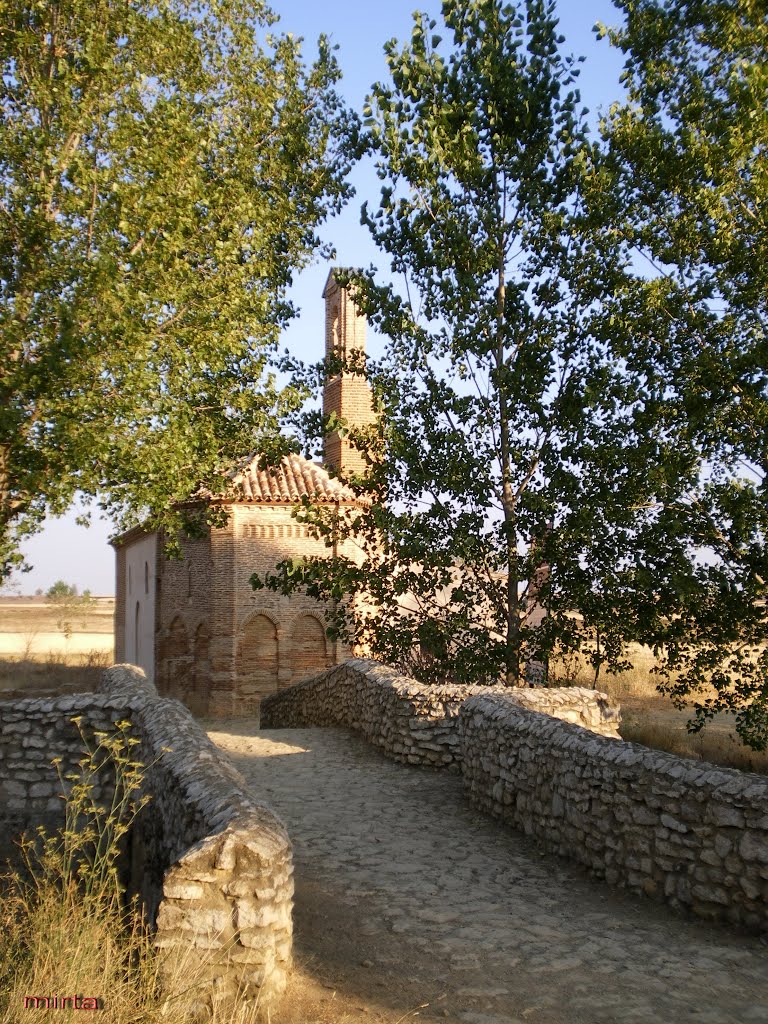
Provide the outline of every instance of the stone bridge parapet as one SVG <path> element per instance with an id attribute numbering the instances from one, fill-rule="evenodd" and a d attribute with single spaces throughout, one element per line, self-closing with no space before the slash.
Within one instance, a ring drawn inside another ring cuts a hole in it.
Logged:
<path id="1" fill-rule="evenodd" d="M 146 766 L 143 786 L 150 799 L 132 830 L 127 870 L 132 890 L 140 893 L 151 920 L 156 920 L 156 945 L 165 951 L 167 976 L 172 976 L 171 963 L 184 961 L 185 982 L 194 976 L 197 988 L 192 1000 L 202 1004 L 254 997 L 264 1007 L 284 989 L 291 958 L 292 850 L 284 826 L 269 808 L 253 799 L 245 781 L 224 753 L 214 746 L 184 706 L 173 699 L 161 699 L 139 668 L 117 665 L 104 673 L 99 693 L 0 702 L 0 808 L 0 823 L 8 835 L 41 823 L 51 828 L 63 822 L 63 799 L 52 759 L 59 756 L 63 774 L 76 769 L 84 751 L 74 717 L 87 738 L 98 732 L 113 733 L 117 722 L 130 721 L 132 735 L 141 741 L 131 754 Z M 115 783 L 108 768 L 96 782 L 95 800 L 109 804 Z"/>
<path id="2" fill-rule="evenodd" d="M 768 778 L 679 757 L 620 740 L 618 706 L 603 694 L 581 688 L 511 690 L 504 687 L 425 686 L 375 662 L 354 659 L 263 701 L 262 725 L 269 728 L 341 725 L 357 730 L 392 759 L 409 764 L 451 768 L 462 773 L 469 798 L 475 807 L 530 835 L 551 851 L 586 865 L 596 876 L 709 918 L 725 920 L 760 931 L 768 927 Z"/>
<path id="3" fill-rule="evenodd" d="M 694 911 L 698 916 L 723 919 L 762 931 L 768 924 L 768 778 L 676 756 L 628 742 L 616 742 L 561 721 L 535 713 L 502 694 L 484 694 L 469 699 L 461 710 L 460 727 L 464 778 L 471 804 L 537 839 L 550 850 L 583 863 L 601 878 Z"/>
<path id="4" fill-rule="evenodd" d="M 381 663 L 360 659 L 352 659 L 261 701 L 261 725 L 265 728 L 341 725 L 358 731 L 398 762 L 436 767 L 458 766 L 462 758 L 458 725 L 461 708 L 468 697 L 489 693 L 506 694 L 522 706 L 573 722 L 602 735 L 618 737 L 619 706 L 604 694 L 583 688 L 537 689 L 510 690 L 504 687 L 486 687 L 474 685 L 428 685 L 420 683 Z"/>

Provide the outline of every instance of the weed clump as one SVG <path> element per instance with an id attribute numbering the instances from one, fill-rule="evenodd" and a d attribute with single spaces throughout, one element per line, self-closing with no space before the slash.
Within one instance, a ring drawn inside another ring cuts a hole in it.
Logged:
<path id="1" fill-rule="evenodd" d="M 142 789 L 146 767 L 135 756 L 139 740 L 130 734 L 130 722 L 116 722 L 114 733 L 96 732 L 88 738 L 80 718 L 72 718 L 80 734 L 84 754 L 73 771 L 64 772 L 61 758 L 54 759 L 65 802 L 64 824 L 54 834 L 41 827 L 20 841 L 20 865 L 0 878 L 0 1024 L 21 1024 L 35 1017 L 29 1010 L 55 1010 L 56 1022 L 83 1021 L 83 1010 L 98 1010 L 99 1024 L 179 1024 L 204 1016 L 212 1024 L 254 1024 L 261 1016 L 261 1005 L 240 987 L 233 999 L 199 999 L 210 983 L 208 967 L 219 962 L 214 948 L 209 963 L 193 948 L 164 959 L 154 945 L 154 936 L 136 898 L 128 898 L 124 876 L 125 851 L 131 827 L 150 798 Z"/>
<path id="2" fill-rule="evenodd" d="M 110 1024 L 133 1024 L 152 1019 L 158 993 L 156 960 L 153 954 L 151 936 L 136 901 L 127 899 L 121 876 L 121 858 L 129 830 L 149 798 L 141 792 L 144 769 L 134 755 L 138 740 L 130 734 L 130 722 L 117 722 L 114 734 L 96 732 L 91 740 L 86 736 L 80 719 L 75 719 L 85 751 L 75 771 L 63 772 L 60 758 L 54 760 L 65 797 L 65 822 L 59 831 L 51 834 L 41 827 L 20 841 L 20 865 L 2 878 L 3 907 L 0 940 L 0 1024 L 28 1021 L 30 1008 L 54 1008 L 58 1021 L 81 1020 L 85 1009 L 99 1009 L 99 1019 Z"/>

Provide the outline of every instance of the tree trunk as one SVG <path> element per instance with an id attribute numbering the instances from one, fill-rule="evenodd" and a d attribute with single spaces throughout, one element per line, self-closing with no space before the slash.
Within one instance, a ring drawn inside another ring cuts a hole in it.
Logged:
<path id="1" fill-rule="evenodd" d="M 505 661 L 507 686 L 516 687 L 524 685 L 520 669 L 520 626 L 518 584 L 518 560 L 515 510 L 516 502 L 511 478 L 510 465 L 509 420 L 503 382 L 505 352 L 503 334 L 505 291 L 503 259 L 500 257 L 497 299 L 497 345 L 496 349 L 497 389 L 499 404 L 500 436 L 500 454 L 502 481 L 502 504 L 503 508 L 507 578 L 507 593 L 506 652 Z"/>

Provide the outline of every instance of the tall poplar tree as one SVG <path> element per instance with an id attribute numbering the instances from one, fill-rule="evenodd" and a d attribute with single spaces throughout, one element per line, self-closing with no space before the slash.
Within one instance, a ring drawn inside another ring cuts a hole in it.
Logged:
<path id="1" fill-rule="evenodd" d="M 180 515 L 177 504 L 201 486 L 218 487 L 232 460 L 276 435 L 278 415 L 298 399 L 265 372 L 267 354 L 292 311 L 285 294 L 295 271 L 319 254 L 318 225 L 347 198 L 343 108 L 333 86 L 340 74 L 325 39 L 313 64 L 302 63 L 299 39 L 270 32 L 276 19 L 261 0 L 49 0 L 0 0 L 0 564 L 3 573 L 19 562 L 18 541 L 37 528 L 46 513 L 63 513 L 78 490 L 99 500 L 123 528 L 142 520 L 173 532 Z"/>
<path id="2" fill-rule="evenodd" d="M 379 436 L 355 437 L 372 454 L 365 507 L 351 522 L 325 524 L 333 539 L 348 532 L 365 551 L 360 564 L 339 557 L 285 566 L 270 586 L 306 585 L 321 598 L 357 593 L 360 600 L 340 604 L 346 629 L 381 657 L 397 661 L 422 677 L 524 684 L 557 646 L 586 653 L 597 675 L 605 663 L 617 668 L 638 624 L 631 605 L 632 540 L 642 526 L 648 486 L 644 468 L 668 455 L 669 439 L 637 426 L 634 380 L 613 356 L 598 301 L 621 269 L 611 260 L 612 240 L 592 232 L 583 195 L 594 171 L 575 82 L 578 62 L 561 54 L 554 3 L 533 0 L 510 6 L 495 0 L 445 1 L 442 27 L 416 14 L 410 44 L 385 46 L 392 82 L 373 87 L 362 144 L 373 155 L 383 185 L 378 209 L 363 208 L 363 219 L 406 287 L 377 287 L 373 275 L 351 278 L 360 304 L 389 341 L 385 360 L 368 370 L 381 410 Z"/>
<path id="3" fill-rule="evenodd" d="M 348 532 L 364 550 L 358 561 L 335 557 L 288 564 L 268 582 L 276 587 L 306 586 L 320 598 L 356 594 L 360 600 L 338 603 L 337 627 L 424 678 L 521 682 L 554 651 L 581 651 L 595 669 L 625 667 L 630 642 L 648 643 L 660 658 L 661 684 L 680 703 L 697 697 L 695 727 L 720 710 L 733 710 L 741 738 L 758 749 L 768 744 L 766 425 L 766 92 L 764 3 L 619 1 L 627 26 L 611 36 L 627 53 L 628 102 L 610 112 L 601 144 L 589 143 L 573 85 L 574 63 L 561 55 L 552 2 L 445 1 L 441 41 L 436 24 L 416 15 L 409 46 L 386 46 L 391 82 L 373 88 L 364 139 L 384 183 L 378 208 L 362 215 L 405 288 L 377 287 L 373 275 L 352 277 L 360 303 L 389 340 L 386 358 L 369 372 L 381 409 L 379 432 L 351 432 L 372 457 L 365 506 L 346 524 L 306 511 L 333 543 Z"/>
<path id="4" fill-rule="evenodd" d="M 699 457 L 701 470 L 673 502 L 656 501 L 655 514 L 670 546 L 688 549 L 688 568 L 681 564 L 677 585 L 661 596 L 645 624 L 644 638 L 662 658 L 665 689 L 680 702 L 696 697 L 698 725 L 718 711 L 735 711 L 739 733 L 754 747 L 768 744 L 768 547 L 768 159 L 768 18 L 763 0 L 615 0 L 625 20 L 622 29 L 602 30 L 625 54 L 626 102 L 614 106 L 605 122 L 602 172 L 593 197 L 593 215 L 600 230 L 610 230 L 626 260 L 627 272 L 605 304 L 613 323 L 615 349 L 644 379 L 647 414 Z M 644 565 L 648 590 L 653 589 L 653 565 Z"/>

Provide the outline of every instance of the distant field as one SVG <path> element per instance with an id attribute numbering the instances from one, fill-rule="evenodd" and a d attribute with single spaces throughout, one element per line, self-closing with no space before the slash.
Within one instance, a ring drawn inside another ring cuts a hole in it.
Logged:
<path id="1" fill-rule="evenodd" d="M 768 751 L 756 752 L 744 746 L 734 729 L 733 716 L 726 714 L 717 715 L 700 733 L 688 733 L 687 723 L 693 716 L 693 708 L 681 710 L 674 707 L 669 698 L 658 693 L 655 678 L 651 673 L 655 660 L 650 650 L 635 644 L 629 655 L 634 667 L 625 673 L 601 675 L 597 688 L 614 697 L 621 706 L 622 717 L 621 734 L 624 739 L 677 755 L 711 762 L 745 771 L 768 775 Z M 591 673 L 576 658 L 567 663 L 555 665 L 553 684 L 592 686 Z"/>
<path id="2" fill-rule="evenodd" d="M 96 685 L 101 669 L 112 662 L 114 643 L 114 598 L 96 598 L 94 607 L 65 615 L 61 607 L 39 598 L 0 598 L 0 693 L 46 693 L 90 690 Z M 65 619 L 71 623 L 72 633 L 67 639 L 61 626 Z"/>
<path id="3" fill-rule="evenodd" d="M 61 606 L 49 603 L 42 599 L 28 598 L 0 598 L 0 634 L 61 633 L 58 624 L 62 617 Z M 112 634 L 114 621 L 114 598 L 96 598 L 94 607 L 84 612 L 78 612 L 70 616 L 74 631 L 92 634 Z"/>
<path id="4" fill-rule="evenodd" d="M 112 633 L 84 631 L 73 632 L 68 640 L 61 632 L 36 632 L 32 634 L 8 633 L 0 632 L 0 657 L 24 658 L 31 660 L 50 660 L 51 655 L 67 659 L 74 658 L 94 652 L 112 652 L 114 644 Z"/>

